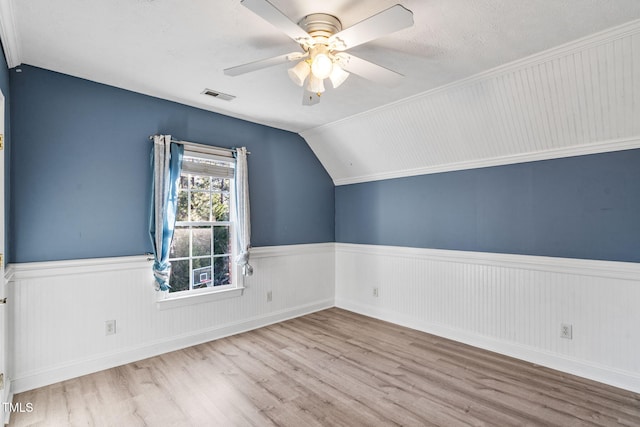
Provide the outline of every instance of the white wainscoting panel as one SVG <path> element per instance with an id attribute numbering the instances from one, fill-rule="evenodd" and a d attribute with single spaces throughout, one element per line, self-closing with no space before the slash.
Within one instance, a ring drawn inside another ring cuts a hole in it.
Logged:
<path id="1" fill-rule="evenodd" d="M 336 306 L 627 389 L 640 392 L 640 309 L 640 264 L 424 249 L 328 243 L 324 244 L 255 248 L 251 259 L 256 273 L 246 281 L 247 288 L 241 297 L 159 311 L 147 257 L 131 257 L 19 264 L 10 266 L 9 288 L 11 326 L 10 345 L 15 356 L 11 362 L 11 391 L 16 393 L 199 343 L 245 331 L 329 307 Z M 560 339 L 560 323 L 573 324 L 573 340 Z M 116 319 L 118 333 L 106 337 L 104 321 Z M 266 292 L 272 291 L 273 301 L 267 303 Z M 379 296 L 373 297 L 373 287 L 378 288 Z"/>
<path id="2" fill-rule="evenodd" d="M 145 256 L 17 264 L 12 265 L 13 276 L 9 284 L 12 322 L 10 341 L 14 355 L 12 369 L 13 389 L 15 393 L 230 335 L 333 306 L 334 302 L 334 243 L 318 244 L 254 248 L 251 260 L 255 274 L 246 280 L 244 294 L 239 297 L 163 310 L 159 310 L 151 272 L 151 264 Z M 116 335 L 105 336 L 105 320 L 116 320 Z M 267 291 L 272 291 L 273 301 L 267 302 Z"/>
<path id="3" fill-rule="evenodd" d="M 11 323 L 10 313 L 8 311 L 4 313 L 5 317 L 0 323 L 3 329 L 2 338 L 4 340 L 1 344 L 5 359 L 4 362 L 4 386 L 2 390 L 0 390 L 0 400 L 3 404 L 0 410 L 0 425 L 8 424 L 11 412 L 9 408 L 5 407 L 4 403 L 13 402 L 13 388 L 10 376 L 8 373 L 11 372 L 11 363 L 10 356 L 11 348 L 9 338 L 9 326 Z M 3 269 L 4 275 L 0 279 L 4 281 L 3 291 L 0 297 L 4 298 L 7 294 L 6 290 L 12 274 L 12 270 L 9 268 Z M 0 310 L 7 310 L 7 304 L 3 304 Z"/>
<path id="4" fill-rule="evenodd" d="M 347 244 L 336 244 L 336 306 L 536 363 L 640 393 L 640 264 L 499 254 Z M 560 338 L 560 326 L 564 323 L 573 325 L 573 340 Z M 378 288 L 378 297 L 373 296 L 373 288 Z"/>

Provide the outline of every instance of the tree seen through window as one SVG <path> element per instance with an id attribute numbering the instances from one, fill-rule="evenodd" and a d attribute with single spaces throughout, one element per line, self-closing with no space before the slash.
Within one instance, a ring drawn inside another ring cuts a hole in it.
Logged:
<path id="1" fill-rule="evenodd" d="M 176 292 L 231 284 L 231 254 L 232 250 L 230 242 L 230 196 L 231 180 L 227 178 L 220 178 L 183 173 L 180 179 L 176 225 L 169 257 L 171 263 L 170 292 Z"/>

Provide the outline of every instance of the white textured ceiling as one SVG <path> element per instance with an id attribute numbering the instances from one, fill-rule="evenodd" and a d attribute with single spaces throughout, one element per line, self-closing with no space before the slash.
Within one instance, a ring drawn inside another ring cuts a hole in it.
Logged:
<path id="1" fill-rule="evenodd" d="M 403 104 L 403 100 L 516 60 L 633 20 L 640 19 L 640 0 L 408 0 L 399 2 L 414 13 L 415 26 L 349 50 L 360 57 L 398 71 L 406 76 L 399 87 L 392 90 L 352 75 L 340 88 L 325 92 L 319 105 L 307 107 L 301 105 L 302 91 L 288 79 L 286 64 L 236 77 L 225 76 L 222 70 L 229 67 L 298 50 L 294 42 L 240 4 L 239 0 L 0 0 L 0 34 L 11 66 L 24 63 L 300 133 L 305 137 L 335 180 L 391 171 L 373 167 L 377 157 L 361 171 L 350 172 L 340 155 L 344 145 L 335 146 L 335 140 L 348 145 L 367 124 L 351 120 L 355 127 L 343 126 L 344 121 L 368 111 L 383 108 L 387 115 L 401 114 L 401 109 L 383 106 Z M 322 12 L 339 16 L 345 28 L 398 2 L 394 0 L 357 1 L 351 0 L 331 0 L 320 2 L 293 0 L 270 0 L 295 23 L 309 13 Z M 425 165 L 482 158 L 486 153 L 468 150 L 456 158 L 425 157 Z M 237 96 L 230 103 L 200 94 L 205 87 Z M 371 135 L 371 145 L 378 155 L 385 150 L 385 142 Z M 414 145 L 427 135 L 410 135 Z M 393 134 L 393 120 L 387 119 L 389 135 Z M 498 156 L 514 154 L 497 150 L 489 154 Z M 412 162 L 399 162 L 397 167 L 413 167 Z M 522 152 L 535 151 L 535 146 L 522 146 Z M 432 114 L 422 108 L 418 114 Z M 432 140 L 432 145 L 447 142 Z M 451 121 L 453 129 L 461 124 Z"/>

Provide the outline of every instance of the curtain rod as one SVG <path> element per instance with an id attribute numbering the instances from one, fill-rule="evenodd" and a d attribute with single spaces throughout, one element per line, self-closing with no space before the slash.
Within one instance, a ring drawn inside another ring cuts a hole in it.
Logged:
<path id="1" fill-rule="evenodd" d="M 230 153 L 235 153 L 238 151 L 235 149 L 231 149 L 222 147 L 218 147 L 205 144 L 197 143 L 186 141 L 178 140 L 171 138 L 170 142 L 195 147 L 195 148 L 212 149 L 226 151 Z M 155 135 L 149 136 L 149 140 L 153 141 Z M 247 151 L 247 155 L 251 154 L 251 152 Z"/>

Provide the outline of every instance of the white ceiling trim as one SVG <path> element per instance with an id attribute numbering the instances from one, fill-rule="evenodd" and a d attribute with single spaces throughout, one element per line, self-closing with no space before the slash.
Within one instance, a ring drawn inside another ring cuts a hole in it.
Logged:
<path id="1" fill-rule="evenodd" d="M 538 152 L 518 154 L 487 159 L 474 160 L 405 170 L 339 179 L 334 180 L 335 186 L 406 177 L 472 169 L 546 160 L 610 152 L 627 150 L 640 148 L 640 136 L 638 137 L 607 141 L 562 148 L 551 149 Z"/>
<path id="2" fill-rule="evenodd" d="M 13 4 L 12 0 L 0 0 L 0 39 L 2 43 L 5 56 L 9 69 L 21 64 L 20 47 L 18 33 L 16 29 Z"/>
<path id="3" fill-rule="evenodd" d="M 418 95 L 301 133 L 323 164 L 337 185 L 440 172 L 636 148 L 640 137 L 640 42 L 640 19 L 631 22 Z"/>

